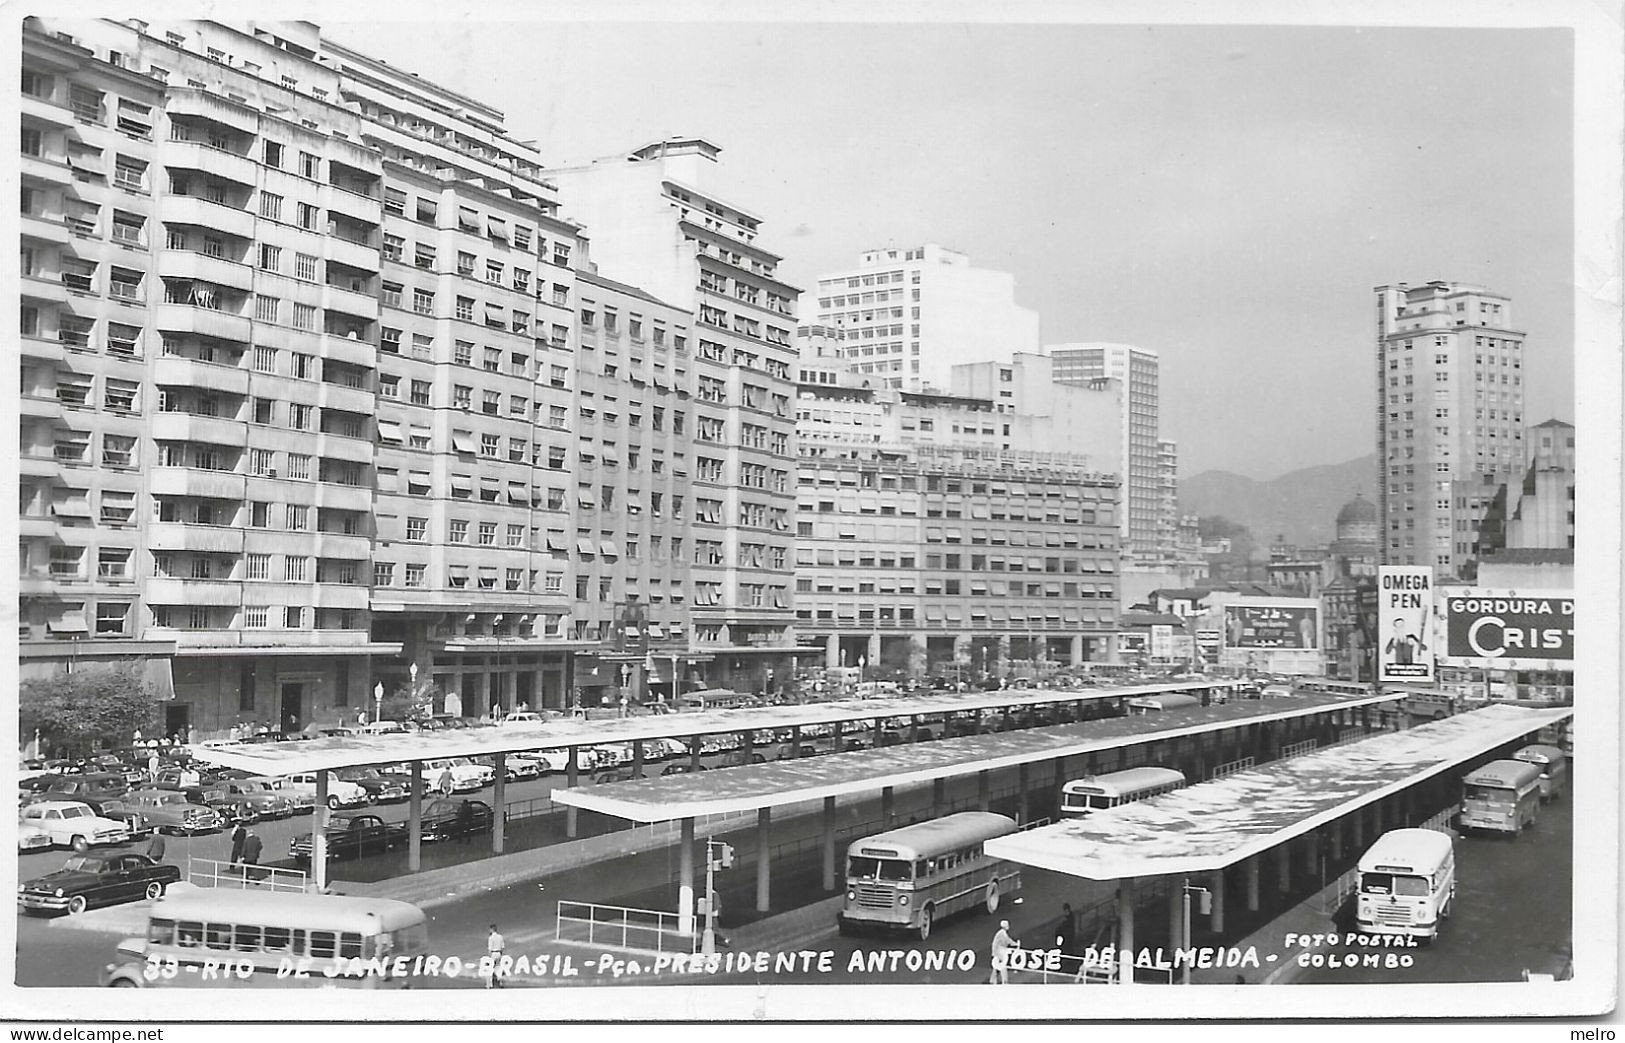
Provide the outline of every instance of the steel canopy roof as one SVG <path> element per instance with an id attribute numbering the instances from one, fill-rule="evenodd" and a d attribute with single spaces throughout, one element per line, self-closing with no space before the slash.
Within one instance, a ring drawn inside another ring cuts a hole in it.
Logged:
<path id="1" fill-rule="evenodd" d="M 613 743 L 655 738 L 685 738 L 693 735 L 775 729 L 893 717 L 1089 701 L 1232 686 L 1238 681 L 1174 682 L 1121 688 L 1047 689 L 1022 688 L 727 709 L 603 719 L 555 717 L 547 721 L 433 732 L 370 736 L 344 736 L 295 741 L 190 746 L 190 752 L 200 760 L 272 776 L 364 765 Z"/>
<path id="2" fill-rule="evenodd" d="M 1269 849 L 1528 733 L 1572 715 L 1572 707 L 1539 709 L 1496 704 L 1400 732 L 1385 734 L 1268 764 L 1147 800 L 985 842 L 987 854 L 1026 865 L 1096 880 L 1215 871 Z"/>
<path id="3" fill-rule="evenodd" d="M 1241 725 L 1301 717 L 1324 712 L 1396 701 L 1398 696 L 1350 696 L 1307 694 L 1289 699 L 1232 701 L 1226 704 L 956 738 L 610 784 L 553 790 L 552 801 L 639 822 L 663 821 L 700 815 L 735 813 L 924 782 L 1049 759 L 1221 730 Z"/>

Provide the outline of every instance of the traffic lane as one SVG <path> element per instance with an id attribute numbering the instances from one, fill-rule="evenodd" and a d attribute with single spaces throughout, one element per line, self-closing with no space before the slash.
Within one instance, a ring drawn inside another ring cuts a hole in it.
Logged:
<path id="1" fill-rule="evenodd" d="M 1458 838 L 1455 844 L 1458 885 L 1452 914 L 1433 943 L 1415 948 L 1395 949 L 1357 948 L 1358 954 L 1396 952 L 1412 958 L 1411 967 L 1311 968 L 1296 980 L 1315 984 L 1522 981 L 1524 970 L 1555 974 L 1568 962 L 1572 936 L 1573 810 L 1572 791 L 1541 808 L 1535 825 L 1516 838 L 1482 835 Z"/>

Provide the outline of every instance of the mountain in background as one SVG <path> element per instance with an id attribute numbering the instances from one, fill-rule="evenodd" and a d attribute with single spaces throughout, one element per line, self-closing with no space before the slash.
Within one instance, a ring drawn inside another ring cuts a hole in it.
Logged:
<path id="1" fill-rule="evenodd" d="M 1359 492 L 1375 503 L 1374 489 L 1376 460 L 1374 454 L 1344 463 L 1303 468 L 1264 483 L 1226 471 L 1206 471 L 1181 480 L 1178 488 L 1181 514 L 1222 515 L 1249 528 L 1261 553 L 1284 534 L 1287 543 L 1299 546 L 1320 546 L 1334 540 L 1337 511 Z"/>

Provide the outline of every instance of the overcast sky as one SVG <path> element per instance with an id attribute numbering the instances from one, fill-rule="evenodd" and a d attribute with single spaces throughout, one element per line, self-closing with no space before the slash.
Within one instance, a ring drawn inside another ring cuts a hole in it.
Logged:
<path id="1" fill-rule="evenodd" d="M 1569 30 L 967 24 L 814 24 L 554 22 L 348 24 L 320 18 L 327 35 L 503 109 L 516 138 L 536 139 L 548 165 L 583 162 L 676 134 L 706 136 L 724 149 L 719 177 L 729 199 L 764 216 L 762 244 L 786 257 L 780 273 L 809 290 L 820 273 L 850 265 L 864 247 L 939 242 L 1017 277 L 1017 302 L 1040 312 L 1044 343 L 1108 339 L 1156 348 L 1162 355 L 1162 436 L 1179 440 L 1182 475 L 1219 467 L 1264 480 L 1298 467 L 1346 461 L 1374 451 L 1374 285 L 1442 279 L 1481 283 L 1513 297 L 1513 322 L 1528 333 L 1528 422 L 1573 417 L 1572 44 Z"/>

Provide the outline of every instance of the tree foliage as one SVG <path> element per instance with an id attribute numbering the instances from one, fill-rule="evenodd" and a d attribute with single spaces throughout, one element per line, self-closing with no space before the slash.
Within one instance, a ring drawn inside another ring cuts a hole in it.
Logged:
<path id="1" fill-rule="evenodd" d="M 423 721 L 433 716 L 435 706 L 441 694 L 437 684 L 419 684 L 415 695 L 409 685 L 403 684 L 383 696 L 381 720 L 406 721 Z"/>
<path id="2" fill-rule="evenodd" d="M 157 735 L 160 713 L 155 695 L 145 681 L 142 663 L 131 661 L 102 666 L 84 666 L 72 672 L 23 681 L 19 689 L 21 738 L 31 742 L 37 729 L 43 748 L 55 755 L 75 757 L 87 755 L 97 748 L 115 748 L 129 745 L 138 729 L 145 735 Z"/>

